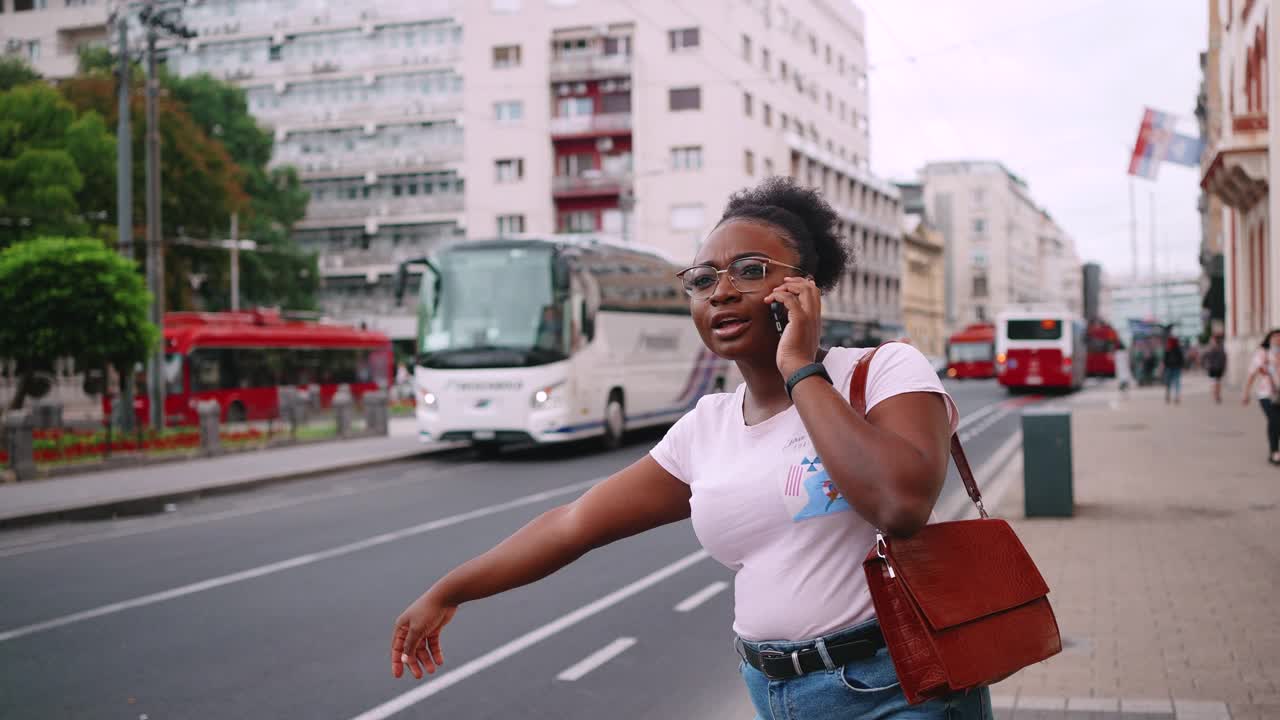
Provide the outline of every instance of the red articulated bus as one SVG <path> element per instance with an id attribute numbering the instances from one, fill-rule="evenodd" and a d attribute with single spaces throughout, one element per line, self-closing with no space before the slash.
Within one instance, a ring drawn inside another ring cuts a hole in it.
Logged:
<path id="1" fill-rule="evenodd" d="M 1083 386 L 1085 378 L 1085 338 L 1084 323 L 1067 310 L 1054 308 L 1038 309 L 1033 307 L 1021 310 L 1008 310 L 999 314 L 996 325 L 997 376 L 1000 384 L 1012 390 L 1032 388 L 1055 388 L 1071 392 Z"/>
<path id="2" fill-rule="evenodd" d="M 175 312 L 165 314 L 164 338 L 165 422 L 179 425 L 198 424 L 196 406 L 199 401 L 216 400 L 221 408 L 221 420 L 228 422 L 274 418 L 279 416 L 279 387 L 292 386 L 317 392 L 322 406 L 327 407 L 339 386 L 348 385 L 355 399 L 374 389 L 390 387 L 394 376 L 393 348 L 387 335 L 340 324 L 301 321 L 284 318 L 276 311 L 258 310 L 226 313 Z M 145 387 L 140 376 L 133 405 L 139 422 L 146 424 L 149 416 Z M 104 411 L 110 416 L 110 397 L 104 398 Z"/>
<path id="3" fill-rule="evenodd" d="M 1115 377 L 1116 370 L 1115 361 L 1115 354 L 1120 344 L 1120 337 L 1116 329 L 1103 321 L 1094 321 L 1087 326 L 1086 333 L 1086 372 L 1089 377 Z"/>
<path id="4" fill-rule="evenodd" d="M 947 376 L 951 378 L 991 378 L 996 376 L 995 359 L 995 326 L 991 324 L 973 324 L 954 334 L 948 339 L 947 350 Z"/>

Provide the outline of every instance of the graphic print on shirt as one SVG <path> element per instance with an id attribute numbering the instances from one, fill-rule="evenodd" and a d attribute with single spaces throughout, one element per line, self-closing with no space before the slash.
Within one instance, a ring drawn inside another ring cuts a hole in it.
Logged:
<path id="1" fill-rule="evenodd" d="M 800 464 L 790 466 L 783 488 L 783 499 L 788 512 L 792 514 L 793 522 L 851 510 L 850 505 L 830 478 L 818 455 L 805 456 L 801 459 Z"/>

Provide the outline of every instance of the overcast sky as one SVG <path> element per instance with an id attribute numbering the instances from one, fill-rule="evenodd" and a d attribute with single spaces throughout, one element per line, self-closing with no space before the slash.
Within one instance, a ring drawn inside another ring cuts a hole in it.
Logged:
<path id="1" fill-rule="evenodd" d="M 1050 3 L 1021 0 L 855 0 L 865 13 L 870 61 L 872 170 L 889 179 L 912 179 L 929 160 L 997 159 L 1028 182 L 1032 195 L 1074 239 L 1082 261 L 1099 261 L 1114 281 L 1132 272 L 1128 164 L 1144 105 L 1185 116 L 1178 129 L 1197 135 L 1193 110 L 1200 81 L 1199 54 L 1207 44 L 1207 3 L 1203 0 L 1076 0 Z M 1200 237 L 1198 169 L 1164 164 L 1156 181 L 1134 180 L 1137 203 L 1140 272 L 1151 272 L 1150 196 L 1154 190 L 1159 271 L 1197 272 Z"/>

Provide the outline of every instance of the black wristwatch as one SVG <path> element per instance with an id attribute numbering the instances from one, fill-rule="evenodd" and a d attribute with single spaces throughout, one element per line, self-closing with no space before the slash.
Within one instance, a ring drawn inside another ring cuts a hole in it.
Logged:
<path id="1" fill-rule="evenodd" d="M 786 381 L 785 388 L 789 398 L 792 396 L 793 389 L 797 384 L 805 379 L 815 375 L 821 377 L 834 386 L 834 384 L 828 372 L 823 364 L 815 362 L 801 368 L 791 375 Z"/>

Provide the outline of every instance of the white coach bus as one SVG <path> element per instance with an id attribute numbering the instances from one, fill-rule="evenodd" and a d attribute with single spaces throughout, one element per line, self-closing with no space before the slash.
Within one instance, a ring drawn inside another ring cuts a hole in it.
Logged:
<path id="1" fill-rule="evenodd" d="M 400 264 L 400 294 L 411 266 L 424 268 L 418 302 L 417 352 L 413 372 L 420 439 L 424 441 L 466 441 L 489 453 L 506 444 L 560 442 L 598 436 L 611 448 L 620 444 L 627 429 L 672 423 L 693 407 L 702 395 L 724 389 L 730 365 L 705 349 L 690 318 L 687 296 L 675 274 L 682 268 L 654 252 L 605 240 L 568 236 L 554 239 L 516 238 L 455 243 L 429 257 Z"/>

